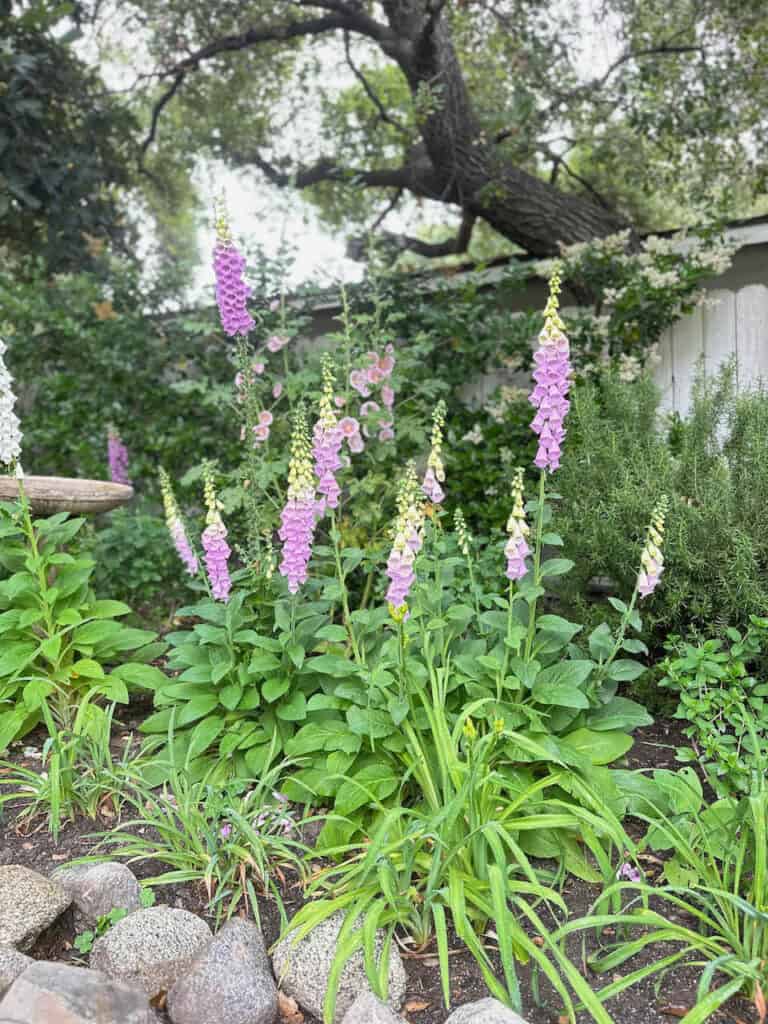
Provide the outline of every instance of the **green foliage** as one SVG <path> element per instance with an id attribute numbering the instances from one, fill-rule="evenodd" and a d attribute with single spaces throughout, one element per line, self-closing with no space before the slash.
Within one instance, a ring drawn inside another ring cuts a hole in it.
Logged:
<path id="1" fill-rule="evenodd" d="M 677 423 L 671 436 L 658 417 L 659 393 L 648 378 L 623 383 L 615 374 L 575 389 L 568 424 L 568 455 L 557 477 L 563 499 L 561 525 L 566 545 L 577 563 L 569 598 L 585 616 L 601 614 L 601 609 L 584 607 L 582 595 L 593 576 L 608 576 L 623 588 L 631 587 L 637 571 L 636 558 L 639 525 L 646 520 L 659 490 L 669 495 L 671 504 L 665 541 L 665 572 L 662 586 L 645 603 L 644 614 L 653 646 L 659 649 L 668 633 L 686 635 L 692 628 L 708 634 L 728 623 L 741 630 L 747 627 L 750 615 L 761 615 L 768 604 L 768 536 L 764 528 L 764 511 L 768 497 L 768 404 L 761 388 L 736 393 L 734 373 L 726 368 L 718 378 L 698 382 L 689 419 Z"/>
<path id="2" fill-rule="evenodd" d="M 139 606 L 144 617 L 152 621 L 158 603 L 165 613 L 174 602 L 179 603 L 190 593 L 183 581 L 185 574 L 180 572 L 178 557 L 173 548 L 164 519 L 151 511 L 151 506 L 140 505 L 113 511 L 103 525 L 96 528 L 83 542 L 84 549 L 94 561 L 94 587 L 97 592 L 108 592 L 134 606 Z"/>
<path id="3" fill-rule="evenodd" d="M 617 995 L 630 986 L 691 958 L 702 968 L 694 1007 L 682 1018 L 684 1024 L 698 1024 L 709 1019 L 733 995 L 742 994 L 753 1000 L 760 1015 L 763 1011 L 768 953 L 768 791 L 763 760 L 752 774 L 748 793 L 740 799 L 722 800 L 701 811 L 701 787 L 691 769 L 671 788 L 667 779 L 640 783 L 632 800 L 633 812 L 649 824 L 657 847 L 675 849 L 674 857 L 665 867 L 667 882 L 663 885 L 618 881 L 606 889 L 589 916 L 561 927 L 555 939 L 586 929 L 617 929 L 624 933 L 622 940 L 588 958 L 591 969 L 599 973 L 614 972 L 643 950 L 659 946 L 662 957 L 619 978 L 597 993 L 604 1000 Z M 620 913 L 605 912 L 610 901 L 626 897 L 630 900 Z M 660 788 L 664 799 L 655 803 Z M 659 909 L 649 908 L 650 898 Z"/>
<path id="4" fill-rule="evenodd" d="M 165 677 L 148 663 L 166 649 L 153 632 L 128 626 L 117 620 L 131 611 L 119 601 L 96 599 L 90 586 L 94 565 L 90 559 L 77 558 L 62 549 L 74 540 L 84 521 L 62 513 L 33 522 L 22 490 L 20 503 L 3 503 L 0 507 L 1 562 L 8 576 L 0 582 L 0 634 L 3 640 L 0 662 L 0 751 L 43 719 L 53 740 L 63 731 L 87 733 L 91 725 L 101 731 L 106 713 L 98 702 L 127 703 L 129 687 L 156 687 Z"/>
<path id="5" fill-rule="evenodd" d="M 214 769 L 198 780 L 193 780 L 189 761 L 152 762 L 142 773 L 136 772 L 123 789 L 124 801 L 135 815 L 102 836 L 102 844 L 109 849 L 109 857 L 154 861 L 171 869 L 144 880 L 146 887 L 175 883 L 198 882 L 204 886 L 210 909 L 218 919 L 231 916 L 242 905 L 249 907 L 258 922 L 259 914 L 257 895 L 270 895 L 276 902 L 284 922 L 285 916 L 278 882 L 282 868 L 288 867 L 302 875 L 301 856 L 308 851 L 300 841 L 299 821 L 294 820 L 279 787 L 288 765 L 268 760 L 257 778 L 247 776 L 222 784 Z M 155 786 L 157 774 L 168 780 L 159 791 Z M 170 723 L 168 749 L 174 750 L 173 727 Z"/>
<path id="6" fill-rule="evenodd" d="M 66 33 L 51 31 L 67 13 L 67 5 L 34 5 L 17 15 L 3 16 L 4 45 L 0 57 L 0 176 L 3 186 L 0 196 L 0 221 L 4 242 L 20 253 L 39 252 L 50 271 L 94 266 L 95 246 L 103 247 L 105 236 L 123 245 L 127 242 L 124 217 L 120 211 L 119 190 L 129 185 L 133 177 L 130 171 L 138 124 L 126 108 L 107 93 L 98 73 L 77 58 L 70 44 L 80 35 L 76 28 Z"/>
<path id="7" fill-rule="evenodd" d="M 73 945 L 81 953 L 85 954 L 90 952 L 96 939 L 100 937 L 121 920 L 127 916 L 129 912 L 126 908 L 115 907 L 106 914 L 99 916 L 96 923 L 95 930 L 88 929 L 80 933 L 75 937 Z M 140 894 L 141 907 L 147 908 L 154 905 L 155 901 L 154 891 L 148 888 L 143 888 Z"/>
<path id="8" fill-rule="evenodd" d="M 670 654 L 660 666 L 664 675 L 659 684 L 678 694 L 678 706 L 674 716 L 686 723 L 683 732 L 692 742 L 692 747 L 677 749 L 677 760 L 699 764 L 716 794 L 721 797 L 748 792 L 755 765 L 768 762 L 768 717 L 765 698 L 768 694 L 768 684 L 761 682 L 750 673 L 749 668 L 762 660 L 768 635 L 768 620 L 751 615 L 749 626 L 744 636 L 732 627 L 725 632 L 730 643 L 727 648 L 723 640 L 713 639 L 694 644 L 673 637 L 666 646 Z"/>

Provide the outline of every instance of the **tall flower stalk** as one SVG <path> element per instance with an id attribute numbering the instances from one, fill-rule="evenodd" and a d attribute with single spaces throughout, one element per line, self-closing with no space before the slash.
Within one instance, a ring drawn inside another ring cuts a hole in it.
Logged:
<path id="1" fill-rule="evenodd" d="M 445 471 L 441 456 L 443 439 L 443 429 L 445 422 L 446 408 L 444 400 L 440 400 L 435 407 L 433 414 L 433 425 L 431 437 L 431 447 L 424 478 L 421 487 L 422 491 L 433 504 L 440 504 L 446 497 L 441 485 L 445 480 Z"/>
<path id="2" fill-rule="evenodd" d="M 18 417 L 14 411 L 16 399 L 13 389 L 13 380 L 3 358 L 7 348 L 4 342 L 0 338 L 0 462 L 11 472 L 21 479 L 23 473 L 20 461 L 22 440 L 22 434 Z"/>
<path id="3" fill-rule="evenodd" d="M 319 417 L 314 427 L 312 451 L 317 482 L 317 490 L 324 504 L 330 509 L 338 508 L 340 488 L 335 476 L 336 472 L 341 468 L 340 452 L 344 436 L 334 411 L 334 388 L 335 378 L 330 357 L 325 353 L 322 369 L 323 381 Z"/>
<path id="4" fill-rule="evenodd" d="M 414 563 L 422 544 L 422 531 L 424 515 L 418 482 L 413 464 L 410 462 L 400 483 L 397 502 L 398 511 L 392 548 L 387 562 L 386 573 L 390 581 L 386 596 L 391 612 L 398 612 L 407 607 L 406 603 L 409 592 L 415 580 Z"/>
<path id="5" fill-rule="evenodd" d="M 233 242 L 226 212 L 223 201 L 219 200 L 216 205 L 215 215 L 216 241 L 213 257 L 213 263 L 216 280 L 216 298 L 224 331 L 232 337 L 239 335 L 246 336 L 256 324 L 248 312 L 246 303 L 251 291 L 244 281 L 245 260 Z"/>
<path id="6" fill-rule="evenodd" d="M 637 592 L 641 599 L 651 595 L 659 583 L 664 567 L 664 559 L 662 551 L 664 532 L 665 520 L 668 509 L 668 499 L 664 494 L 653 510 L 640 560 L 641 566 L 637 581 Z"/>
<path id="7" fill-rule="evenodd" d="M 164 468 L 160 466 L 159 471 L 160 486 L 167 526 L 177 552 L 189 575 L 193 576 L 197 574 L 199 566 L 197 557 L 192 549 L 175 497 L 170 478 Z"/>
<path id="8" fill-rule="evenodd" d="M 290 593 L 295 594 L 308 577 L 308 569 L 317 515 L 314 470 L 306 420 L 303 409 L 299 409 L 296 414 L 291 445 L 291 456 L 288 475 L 287 500 L 281 514 L 281 526 L 278 534 L 283 543 L 280 572 L 287 580 Z"/>
<path id="9" fill-rule="evenodd" d="M 531 552 L 527 541 L 530 531 L 526 518 L 523 495 L 523 469 L 519 466 L 515 471 L 512 488 L 513 506 L 507 524 L 506 529 L 509 536 L 505 549 L 505 554 L 507 561 L 506 576 L 512 582 L 522 579 L 526 575 L 528 568 L 525 559 Z"/>
<path id="10" fill-rule="evenodd" d="M 559 295 L 561 286 L 559 272 L 555 270 L 550 280 L 550 294 L 544 314 L 545 318 L 544 326 L 539 336 L 539 346 L 534 356 L 535 368 L 533 374 L 535 385 L 529 400 L 537 411 L 530 428 L 539 436 L 539 445 L 534 464 L 541 469 L 553 472 L 559 467 L 562 443 L 565 436 L 564 420 L 569 408 L 567 396 L 570 386 L 569 342 L 565 334 L 565 327 L 559 315 Z"/>
<path id="11" fill-rule="evenodd" d="M 132 482 L 128 473 L 129 454 L 127 448 L 123 442 L 119 433 L 114 426 L 110 426 L 108 432 L 108 460 L 111 480 L 116 483 L 124 485 L 131 486 Z"/>
<path id="12" fill-rule="evenodd" d="M 228 559 L 232 551 L 227 543 L 227 531 L 220 514 L 221 505 L 217 497 L 211 468 L 206 466 L 204 492 L 207 511 L 206 518 L 207 525 L 202 534 L 201 539 L 208 578 L 214 599 L 227 602 L 231 588 L 231 583 L 228 567 Z"/>

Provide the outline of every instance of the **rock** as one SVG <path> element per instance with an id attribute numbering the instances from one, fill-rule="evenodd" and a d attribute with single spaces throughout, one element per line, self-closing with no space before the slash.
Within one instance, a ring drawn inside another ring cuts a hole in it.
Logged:
<path id="1" fill-rule="evenodd" d="M 119 921 L 94 944 L 90 959 L 91 967 L 104 972 L 108 977 L 139 986 L 151 998 L 169 990 L 191 966 L 210 940 L 212 931 L 204 921 L 188 911 L 159 906 L 137 911 Z"/>
<path id="2" fill-rule="evenodd" d="M 463 1005 L 450 1014 L 445 1024 L 527 1024 L 527 1022 L 515 1012 L 493 997 L 488 997 L 477 1001 Z"/>
<path id="3" fill-rule="evenodd" d="M 172 1024 L 272 1024 L 277 1015 L 277 991 L 261 932 L 252 922 L 234 918 L 211 941 L 192 967 L 169 991 L 166 1005 Z"/>
<path id="4" fill-rule="evenodd" d="M 323 1016 L 323 1006 L 330 971 L 336 953 L 338 937 L 344 918 L 343 912 L 337 912 L 317 926 L 303 939 L 293 946 L 293 932 L 281 939 L 274 948 L 272 960 L 279 987 L 288 995 L 294 997 L 304 1009 L 320 1020 Z M 358 949 L 346 963 L 342 972 L 336 1000 L 334 1024 L 339 1024 L 360 993 L 371 991 L 366 975 L 362 950 Z M 390 949 L 387 1004 L 396 1009 L 400 1007 L 406 991 L 406 976 L 400 957 L 393 943 Z M 379 957 L 383 946 L 383 932 L 377 933 L 376 952 Z"/>
<path id="5" fill-rule="evenodd" d="M 70 898 L 59 885 L 30 869 L 19 865 L 0 866 L 0 946 L 12 946 L 23 951 L 30 950 L 38 936 L 70 905 Z"/>
<path id="6" fill-rule="evenodd" d="M 344 1016 L 342 1024 L 404 1024 L 403 1019 L 393 1012 L 390 1007 L 383 1003 L 371 992 L 362 992 L 354 1001 Z"/>
<path id="7" fill-rule="evenodd" d="M 0 1003 L 0 1021 L 8 1020 L 16 1024 L 154 1024 L 156 1019 L 143 992 L 133 987 L 111 981 L 102 974 L 93 970 L 52 962 L 36 961 L 18 977 Z"/>
<path id="8" fill-rule="evenodd" d="M 34 963 L 33 959 L 19 952 L 11 947 L 0 947 L 0 997 L 2 997 L 18 976 L 29 966 Z"/>
<path id="9" fill-rule="evenodd" d="M 135 877 L 128 867 L 118 862 L 104 862 L 63 867 L 54 871 L 50 877 L 70 896 L 75 908 L 75 925 L 77 929 L 95 926 L 100 917 L 109 914 L 114 908 L 124 908 L 130 912 L 140 909 L 141 889 Z"/>

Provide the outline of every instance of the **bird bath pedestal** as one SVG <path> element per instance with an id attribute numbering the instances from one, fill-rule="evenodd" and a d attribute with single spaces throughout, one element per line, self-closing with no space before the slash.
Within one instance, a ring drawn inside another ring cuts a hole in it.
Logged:
<path id="1" fill-rule="evenodd" d="M 80 514 L 95 514 L 109 511 L 127 504 L 133 497 L 133 487 L 108 481 L 39 476 L 24 476 L 22 482 L 32 513 L 46 515 L 62 511 Z M 12 476 L 0 476 L 0 500 L 16 500 L 19 496 L 19 480 Z"/>

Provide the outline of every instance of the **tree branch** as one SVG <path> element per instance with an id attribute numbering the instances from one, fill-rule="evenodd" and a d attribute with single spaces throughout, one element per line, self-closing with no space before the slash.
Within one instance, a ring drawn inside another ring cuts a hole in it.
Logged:
<path id="1" fill-rule="evenodd" d="M 181 86 L 185 77 L 185 71 L 178 71 L 171 84 L 153 106 L 151 117 L 150 131 L 140 147 L 138 164 L 140 172 L 145 172 L 144 163 L 145 154 L 156 137 L 159 118 L 163 110 L 173 97 Z"/>
<path id="2" fill-rule="evenodd" d="M 466 252 L 469 247 L 476 219 L 474 215 L 465 211 L 457 235 L 441 242 L 429 242 L 404 234 L 383 231 L 376 240 L 369 235 L 349 238 L 346 251 L 348 258 L 355 260 L 365 260 L 372 245 L 380 244 L 394 260 L 403 252 L 410 251 L 427 258 L 439 258 Z"/>
<path id="3" fill-rule="evenodd" d="M 379 120 L 388 124 L 403 134 L 407 134 L 406 128 L 388 112 L 361 70 L 357 68 L 353 61 L 350 48 L 350 31 L 344 30 L 344 40 L 346 63 L 362 86 L 366 94 L 378 111 L 379 115 Z"/>

